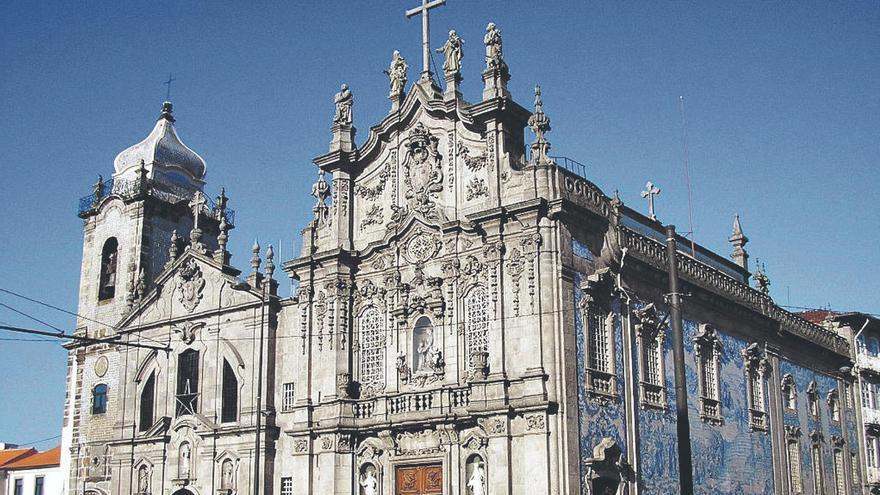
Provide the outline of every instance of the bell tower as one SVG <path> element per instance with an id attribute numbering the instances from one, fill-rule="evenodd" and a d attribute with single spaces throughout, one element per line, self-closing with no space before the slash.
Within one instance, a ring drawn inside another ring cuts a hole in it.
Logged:
<path id="1" fill-rule="evenodd" d="M 193 203 L 201 210 L 199 227 L 201 240 L 208 249 L 216 248 L 221 218 L 226 218 L 227 229 L 232 227 L 232 213 L 225 211 L 226 198 L 223 194 L 214 201 L 204 196 L 205 161 L 181 141 L 176 132 L 172 104 L 166 101 L 152 130 L 144 140 L 124 150 L 115 157 L 113 178 L 105 181 L 100 175 L 91 193 L 80 200 L 79 215 L 84 221 L 83 257 L 80 286 L 79 314 L 83 316 L 77 324 L 77 332 L 86 331 L 89 336 L 103 336 L 113 331 L 96 322 L 113 325 L 147 292 L 154 277 L 162 271 L 174 250 L 182 251 L 193 228 Z"/>

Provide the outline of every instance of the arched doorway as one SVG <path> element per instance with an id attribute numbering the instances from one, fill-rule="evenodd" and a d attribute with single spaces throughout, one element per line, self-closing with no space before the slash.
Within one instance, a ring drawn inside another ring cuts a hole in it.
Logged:
<path id="1" fill-rule="evenodd" d="M 181 488 L 171 494 L 174 495 L 192 495 L 194 494 L 185 488 Z"/>

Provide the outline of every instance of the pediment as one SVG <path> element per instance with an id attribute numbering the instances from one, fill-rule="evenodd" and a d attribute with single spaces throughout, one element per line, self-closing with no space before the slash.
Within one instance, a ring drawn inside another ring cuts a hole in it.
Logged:
<path id="1" fill-rule="evenodd" d="M 206 314 L 261 301 L 261 294 L 255 290 L 233 290 L 232 286 L 238 282 L 237 276 L 238 272 L 215 262 L 211 257 L 188 250 L 162 271 L 156 279 L 153 287 L 118 324 L 117 328 L 147 327 L 182 320 L 198 318 Z"/>

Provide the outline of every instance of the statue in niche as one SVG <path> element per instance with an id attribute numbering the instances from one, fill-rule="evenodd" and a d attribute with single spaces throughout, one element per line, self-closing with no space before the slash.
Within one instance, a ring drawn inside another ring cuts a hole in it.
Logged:
<path id="1" fill-rule="evenodd" d="M 233 460 L 227 459 L 222 463 L 221 474 L 221 489 L 230 490 L 234 489 L 234 471 Z"/>
<path id="2" fill-rule="evenodd" d="M 412 334 L 413 366 L 413 381 L 419 386 L 434 382 L 443 377 L 445 364 L 442 355 L 442 351 L 435 345 L 432 321 L 426 316 L 422 316 L 417 320 Z"/>
<path id="3" fill-rule="evenodd" d="M 189 443 L 185 442 L 180 446 L 179 455 L 179 460 L 178 471 L 180 479 L 190 479 L 191 459 L 191 448 Z"/>
<path id="4" fill-rule="evenodd" d="M 375 474 L 375 468 L 370 466 L 366 468 L 364 473 L 361 478 L 359 483 L 362 488 L 361 493 L 364 495 L 378 495 L 378 481 Z"/>
<path id="5" fill-rule="evenodd" d="M 461 67 L 461 61 L 463 57 L 463 40 L 458 36 L 454 30 L 451 30 L 447 40 L 443 46 L 435 51 L 439 53 L 443 53 L 445 60 L 443 66 L 444 75 L 448 76 L 460 73 Z"/>
<path id="6" fill-rule="evenodd" d="M 399 51 L 395 50 L 393 53 L 391 63 L 388 69 L 384 72 L 389 76 L 390 84 L 390 89 L 389 98 L 399 97 L 404 92 L 407 79 L 407 72 L 408 66 L 403 56 L 401 56 Z"/>
<path id="7" fill-rule="evenodd" d="M 150 492 L 149 483 L 149 469 L 145 464 L 138 469 L 137 493 L 142 494 L 147 494 Z"/>
<path id="8" fill-rule="evenodd" d="M 470 495 L 486 495 L 485 471 L 481 460 L 477 460 L 475 464 L 471 475 L 467 483 Z"/>
<path id="9" fill-rule="evenodd" d="M 352 122 L 352 115 L 353 97 L 347 85 L 348 84 L 342 84 L 339 92 L 335 96 L 334 100 L 336 107 L 336 112 L 333 121 L 335 124 L 344 125 L 350 125 Z"/>
<path id="10" fill-rule="evenodd" d="M 503 60 L 501 31 L 497 29 L 495 23 L 491 22 L 486 26 L 486 33 L 484 37 L 484 43 L 486 47 L 486 60 L 488 69 L 498 69 L 504 67 L 505 64 Z"/>

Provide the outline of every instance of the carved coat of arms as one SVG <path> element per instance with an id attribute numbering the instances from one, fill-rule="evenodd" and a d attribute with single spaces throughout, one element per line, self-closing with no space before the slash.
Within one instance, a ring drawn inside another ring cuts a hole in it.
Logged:
<path id="1" fill-rule="evenodd" d="M 198 263 L 194 260 L 190 258 L 181 268 L 177 275 L 177 282 L 178 300 L 189 312 L 193 312 L 199 303 L 202 297 L 202 293 L 206 282 L 203 277 Z"/>
<path id="2" fill-rule="evenodd" d="M 436 193 L 443 191 L 443 183 L 442 158 L 438 150 L 439 139 L 428 131 L 421 122 L 410 132 L 410 140 L 407 146 L 407 156 L 404 181 L 407 188 L 406 197 L 414 210 L 429 218 L 436 216 Z"/>

